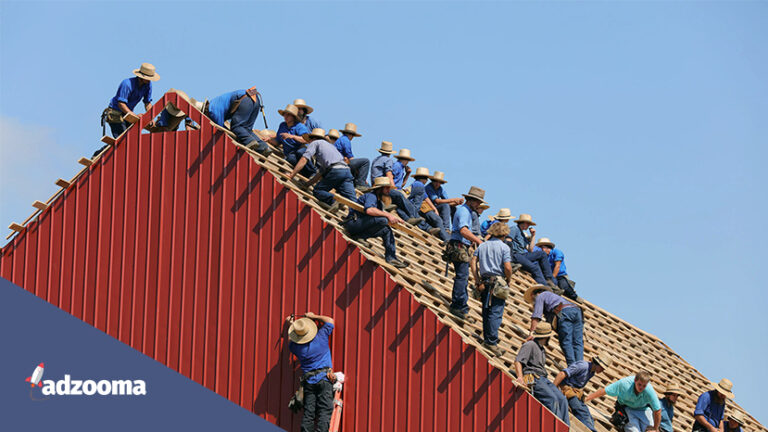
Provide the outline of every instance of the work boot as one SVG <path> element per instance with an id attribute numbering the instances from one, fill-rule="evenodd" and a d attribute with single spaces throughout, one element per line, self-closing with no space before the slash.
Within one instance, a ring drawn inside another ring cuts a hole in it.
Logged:
<path id="1" fill-rule="evenodd" d="M 369 192 L 371 190 L 370 186 L 366 185 L 355 185 L 355 188 L 360 191 L 360 192 L 365 193 Z"/>
<path id="2" fill-rule="evenodd" d="M 493 355 L 497 357 L 501 357 L 504 353 L 504 350 L 502 349 L 497 345 L 491 345 L 484 342 L 482 343 L 483 347 L 490 351 Z"/>
<path id="3" fill-rule="evenodd" d="M 472 317 L 467 314 L 466 314 L 459 310 L 458 309 L 450 308 L 450 312 L 458 319 L 466 323 L 471 323 L 469 324 L 476 322 L 476 320 Z"/>
<path id="4" fill-rule="evenodd" d="M 412 218 L 410 218 L 406 221 L 410 224 L 415 225 L 421 224 L 420 223 L 424 222 L 424 219 L 420 217 L 416 217 Z"/>
<path id="5" fill-rule="evenodd" d="M 432 228 L 431 227 L 428 231 L 429 234 L 436 236 L 438 236 L 441 231 L 441 229 L 436 227 Z"/>
<path id="6" fill-rule="evenodd" d="M 404 268 L 408 267 L 409 264 L 406 263 L 396 258 L 387 261 L 389 264 L 397 268 Z"/>
<path id="7" fill-rule="evenodd" d="M 390 212 L 398 208 L 397 207 L 395 204 L 389 204 L 384 206 L 384 211 Z"/>
<path id="8" fill-rule="evenodd" d="M 337 211 L 339 207 L 339 202 L 336 201 L 331 205 L 321 201 L 317 203 L 321 206 L 320 207 L 329 212 L 333 213 Z"/>
<path id="9" fill-rule="evenodd" d="M 521 269 L 522 269 L 522 265 L 517 263 L 512 263 L 511 265 L 512 269 L 512 273 L 516 273 L 517 272 Z"/>
<path id="10" fill-rule="evenodd" d="M 554 292 L 557 288 L 559 291 L 559 288 L 554 282 L 552 279 L 548 279 L 547 278 L 546 283 L 553 291 Z"/>

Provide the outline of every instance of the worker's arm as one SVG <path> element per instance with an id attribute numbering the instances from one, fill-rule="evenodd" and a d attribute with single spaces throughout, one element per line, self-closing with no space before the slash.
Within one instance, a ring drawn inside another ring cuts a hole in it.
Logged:
<path id="1" fill-rule="evenodd" d="M 654 411 L 653 412 L 653 426 L 652 428 L 646 429 L 646 432 L 658 432 L 661 420 L 661 409 L 658 410 Z"/>
<path id="2" fill-rule="evenodd" d="M 560 371 L 553 382 L 553 384 L 557 387 L 559 387 L 561 383 L 566 377 L 567 376 L 564 371 Z"/>
<path id="3" fill-rule="evenodd" d="M 513 272 L 511 262 L 505 262 L 504 265 L 505 278 L 507 283 L 509 284 L 511 280 Z"/>
<path id="4" fill-rule="evenodd" d="M 561 261 L 556 261 L 553 270 L 552 278 L 556 279 L 560 269 L 561 263 Z"/>
<path id="5" fill-rule="evenodd" d="M 478 257 L 473 255 L 470 262 L 470 266 L 476 285 L 475 283 L 476 288 L 480 291 L 484 291 L 485 288 L 480 277 L 478 270 L 478 261 L 479 261 Z"/>
<path id="6" fill-rule="evenodd" d="M 437 214 L 439 214 L 439 213 L 436 207 L 432 201 L 427 197 L 426 196 L 425 200 L 430 208 Z"/>
<path id="7" fill-rule="evenodd" d="M 584 403 L 586 403 L 592 400 L 603 396 L 606 394 L 605 389 L 606 388 L 602 388 L 594 392 L 589 395 L 584 399 Z"/>
<path id="8" fill-rule="evenodd" d="M 721 428 L 716 428 L 709 423 L 704 416 L 705 415 L 695 415 L 694 417 L 696 422 L 703 426 L 710 432 L 721 432 Z"/>
<path id="9" fill-rule="evenodd" d="M 529 337 L 525 340 L 528 341 L 533 339 L 533 333 L 537 325 L 541 320 L 538 318 L 531 318 L 531 324 L 529 333 Z"/>
<path id="10" fill-rule="evenodd" d="M 145 111 L 148 112 L 149 112 L 153 105 L 151 102 L 146 102 L 144 103 Z"/>
<path id="11" fill-rule="evenodd" d="M 390 225 L 399 224 L 405 223 L 400 217 L 395 214 L 383 211 L 375 207 L 371 207 L 365 210 L 365 212 L 367 215 L 375 217 L 384 217 L 388 219 Z"/>
<path id="12" fill-rule="evenodd" d="M 348 165 L 349 165 L 351 160 L 348 157 L 344 156 L 343 158 L 345 163 Z"/>
<path id="13" fill-rule="evenodd" d="M 135 115 L 132 110 L 130 110 L 124 102 L 120 102 L 119 101 L 118 106 L 123 113 L 126 114 L 133 114 Z"/>
<path id="14" fill-rule="evenodd" d="M 392 172 L 391 171 L 387 171 L 386 173 L 386 177 L 389 179 L 391 187 L 395 189 L 397 189 L 396 188 Z"/>
<path id="15" fill-rule="evenodd" d="M 334 321 L 331 317 L 319 315 L 315 314 L 311 312 L 307 312 L 304 316 L 307 318 L 321 321 L 326 324 L 330 324 L 334 325 Z"/>
<path id="16" fill-rule="evenodd" d="M 304 157 L 301 157 L 294 168 L 289 175 L 289 178 L 293 178 L 304 168 L 308 161 L 308 159 Z"/>
<path id="17" fill-rule="evenodd" d="M 522 364 L 516 360 L 515 364 L 515 368 L 517 376 L 515 383 L 519 386 L 526 388 L 528 387 L 524 380 L 523 370 L 522 369 Z"/>
<path id="18" fill-rule="evenodd" d="M 410 167 L 409 166 L 405 166 L 404 168 L 405 174 L 402 185 L 403 184 L 404 186 L 407 182 L 412 171 Z"/>
<path id="19" fill-rule="evenodd" d="M 531 235 L 530 241 L 528 245 L 528 251 L 533 253 L 535 245 L 536 241 L 536 232 L 535 227 L 531 226 L 529 229 L 529 231 Z"/>
<path id="20" fill-rule="evenodd" d="M 468 227 L 462 227 L 460 231 L 460 233 L 465 239 L 469 240 L 474 243 L 474 244 L 479 245 L 482 243 L 482 239 L 474 235 Z"/>

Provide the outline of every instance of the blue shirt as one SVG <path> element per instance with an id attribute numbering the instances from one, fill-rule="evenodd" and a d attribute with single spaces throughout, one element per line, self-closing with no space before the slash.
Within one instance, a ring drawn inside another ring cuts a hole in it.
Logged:
<path id="1" fill-rule="evenodd" d="M 550 291 L 542 291 L 535 298 L 532 318 L 541 319 L 543 315 L 546 315 L 547 321 L 549 321 L 554 311 L 560 304 L 564 304 L 564 306 L 573 306 L 573 304 L 562 297 Z"/>
<path id="2" fill-rule="evenodd" d="M 584 388 L 591 378 L 594 376 L 595 372 L 591 370 L 592 363 L 584 360 L 578 360 L 570 365 L 562 371 L 566 374 L 566 377 L 562 383 L 571 387 L 580 389 Z"/>
<path id="3" fill-rule="evenodd" d="M 489 219 L 482 223 L 480 228 L 482 236 L 484 237 L 487 235 L 487 231 L 490 227 L 492 225 L 497 221 L 493 220 L 493 221 Z"/>
<path id="4" fill-rule="evenodd" d="M 352 152 L 351 141 L 347 136 L 342 134 L 335 142 L 334 144 L 339 151 L 342 155 L 344 157 L 351 159 L 354 157 Z"/>
<path id="5" fill-rule="evenodd" d="M 559 270 L 557 276 L 567 276 L 566 266 L 564 260 L 564 255 L 562 251 L 554 247 L 550 252 L 548 256 L 549 263 L 551 268 L 554 269 L 556 261 L 560 261 L 561 262 Z"/>
<path id="6" fill-rule="evenodd" d="M 304 145 L 292 139 L 285 139 L 281 138 L 281 133 L 288 133 L 293 135 L 302 136 L 309 133 L 306 126 L 301 123 L 297 123 L 292 127 L 289 128 L 285 122 L 282 122 L 278 129 L 276 138 L 279 143 L 282 144 L 283 153 L 287 155 L 296 151 Z"/>
<path id="7" fill-rule="evenodd" d="M 392 168 L 393 179 L 395 184 L 396 188 L 401 189 L 405 178 L 405 166 L 398 160 L 393 163 Z"/>
<path id="8" fill-rule="evenodd" d="M 373 192 L 369 192 L 364 194 L 357 198 L 357 203 L 361 205 L 366 210 L 370 208 L 376 208 L 381 209 L 380 202 L 377 197 Z M 365 213 L 358 212 L 354 210 L 350 209 L 350 215 L 353 210 L 358 216 L 365 215 Z"/>
<path id="9" fill-rule="evenodd" d="M 303 344 L 298 344 L 292 341 L 289 343 L 289 350 L 298 358 L 303 374 L 314 370 L 333 367 L 329 343 L 329 337 L 335 325 L 329 323 L 325 323 L 318 331 L 314 339 L 307 343 Z M 326 374 L 321 373 L 309 378 L 306 383 L 315 384 L 325 379 L 327 380 Z"/>
<path id="10" fill-rule="evenodd" d="M 605 389 L 606 394 L 610 396 L 617 397 L 618 402 L 632 409 L 642 409 L 649 405 L 653 412 L 661 409 L 661 404 L 655 392 L 651 383 L 647 384 L 643 392 L 636 395 L 634 385 L 635 376 L 630 376 L 621 379 L 607 386 Z"/>
<path id="11" fill-rule="evenodd" d="M 525 253 L 528 252 L 527 247 L 529 242 L 528 241 L 523 234 L 517 223 L 510 226 L 509 243 L 513 254 Z"/>
<path id="12" fill-rule="evenodd" d="M 164 127 L 168 126 L 169 122 L 170 121 L 172 117 L 167 110 L 168 109 L 164 109 L 160 114 L 158 119 L 155 124 L 159 127 Z M 182 124 L 180 123 L 177 125 L 177 129 Z"/>
<path id="13" fill-rule="evenodd" d="M 316 120 L 308 115 L 305 118 L 304 122 L 303 122 L 307 128 L 310 132 L 314 129 L 318 128 L 322 128 L 321 124 Z"/>
<path id="14" fill-rule="evenodd" d="M 418 180 L 414 180 L 411 186 L 411 191 L 409 197 L 409 199 L 417 210 L 420 209 L 421 206 L 426 197 L 425 184 Z"/>
<path id="15" fill-rule="evenodd" d="M 434 188 L 435 182 L 431 182 L 425 186 L 425 192 L 427 196 L 431 200 L 432 200 L 434 204 L 436 199 L 447 199 L 444 189 L 442 185 L 437 189 Z"/>
<path id="16" fill-rule="evenodd" d="M 210 100 L 208 106 L 208 115 L 217 125 L 224 126 L 225 121 L 231 118 L 230 111 L 232 103 L 246 94 L 246 90 L 242 89 L 223 94 Z"/>
<path id="17" fill-rule="evenodd" d="M 461 235 L 460 231 L 464 226 L 471 230 L 472 226 L 472 211 L 468 204 L 465 203 L 464 205 L 457 207 L 452 222 L 452 231 L 450 239 L 451 240 L 459 241 L 469 246 L 472 243 Z"/>
<path id="18" fill-rule="evenodd" d="M 504 242 L 497 238 L 493 238 L 488 241 L 481 244 L 474 252 L 474 256 L 478 257 L 479 265 L 479 272 L 481 277 L 494 276 L 492 275 L 504 276 L 504 263 L 511 263 L 511 253 L 508 246 Z"/>
<path id="19" fill-rule="evenodd" d="M 661 414 L 661 418 L 660 429 L 664 432 L 674 432 L 673 429 L 672 421 L 674 417 L 674 406 L 666 397 L 660 400 L 662 407 Z"/>
<path id="20" fill-rule="evenodd" d="M 725 403 L 719 405 L 716 401 L 717 399 L 716 390 L 711 390 L 700 395 L 696 404 L 694 415 L 703 415 L 709 424 L 710 424 L 716 428 L 718 428 L 721 421 L 722 421 L 725 409 Z"/>
<path id="21" fill-rule="evenodd" d="M 114 97 L 110 100 L 109 107 L 120 111 L 118 104 L 120 102 L 125 103 L 128 108 L 133 111 L 138 102 L 143 99 L 145 104 L 152 102 L 152 82 L 150 81 L 145 84 L 140 86 L 139 79 L 137 76 L 132 78 L 127 78 L 121 82 Z"/>
<path id="22" fill-rule="evenodd" d="M 385 177 L 387 172 L 392 172 L 393 160 L 387 155 L 380 155 L 374 159 L 371 163 L 370 174 L 371 172 L 371 184 L 374 184 L 374 179 L 378 177 Z"/>

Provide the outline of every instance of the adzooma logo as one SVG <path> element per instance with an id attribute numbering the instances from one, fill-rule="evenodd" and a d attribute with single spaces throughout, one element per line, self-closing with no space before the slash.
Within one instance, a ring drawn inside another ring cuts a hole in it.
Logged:
<path id="1" fill-rule="evenodd" d="M 72 379 L 68 374 L 64 374 L 64 379 L 56 381 L 50 380 L 41 381 L 43 370 L 43 362 L 35 370 L 32 376 L 26 379 L 34 388 L 35 384 L 42 387 L 42 393 L 47 396 L 56 395 L 87 395 L 89 396 L 97 394 L 102 395 L 146 395 L 146 383 L 142 380 L 98 380 L 100 381 Z"/>

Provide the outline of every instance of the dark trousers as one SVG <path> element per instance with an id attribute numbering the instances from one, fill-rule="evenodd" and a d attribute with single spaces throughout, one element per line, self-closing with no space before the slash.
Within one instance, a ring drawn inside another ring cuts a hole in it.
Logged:
<path id="1" fill-rule="evenodd" d="M 445 203 L 441 204 L 434 204 L 438 210 L 439 216 L 442 219 L 444 231 L 448 237 L 450 236 L 452 224 L 452 207 L 448 204 Z"/>
<path id="2" fill-rule="evenodd" d="M 122 121 L 124 122 L 114 123 L 106 123 L 110 126 L 111 132 L 113 137 L 116 138 L 126 130 L 132 124 L 126 121 Z"/>
<path id="3" fill-rule="evenodd" d="M 357 238 L 362 238 L 381 237 L 385 248 L 385 259 L 389 261 L 396 258 L 396 249 L 394 235 L 386 217 L 375 217 L 367 215 L 357 215 L 345 223 L 344 225 L 350 235 Z"/>
<path id="4" fill-rule="evenodd" d="M 498 334 L 498 330 L 502 321 L 503 313 L 505 305 L 505 300 L 493 296 L 490 288 L 486 284 L 486 289 L 481 292 L 483 327 L 483 338 L 485 343 L 489 345 L 497 345 L 499 341 Z"/>
<path id="5" fill-rule="evenodd" d="M 567 425 L 570 425 L 568 410 L 568 402 L 562 392 L 551 382 L 545 377 L 540 377 L 535 380 L 532 387 L 533 391 L 533 396 L 546 407 L 549 409 Z"/>
<path id="6" fill-rule="evenodd" d="M 306 150 L 306 147 L 301 147 L 290 153 L 285 153 L 285 158 L 292 166 L 296 166 L 296 165 Z M 303 176 L 307 178 L 311 178 L 317 171 L 317 170 L 314 164 L 311 160 L 308 160 L 304 168 L 300 172 Z"/>
<path id="7" fill-rule="evenodd" d="M 541 250 L 537 250 L 532 252 L 518 253 L 513 255 L 513 261 L 521 265 L 523 269 L 529 272 L 537 283 L 542 284 L 546 284 L 547 280 L 552 278 L 552 273 L 547 254 Z"/>
<path id="8" fill-rule="evenodd" d="M 469 308 L 467 304 L 468 299 L 467 288 L 470 264 L 469 262 L 462 262 L 454 261 L 453 264 L 455 272 L 453 287 L 451 308 L 460 311 L 465 314 L 469 312 Z"/>
<path id="9" fill-rule="evenodd" d="M 315 384 L 304 383 L 304 409 L 301 427 L 301 432 L 328 432 L 330 427 L 330 421 L 333 410 L 333 386 L 328 380 L 325 379 Z"/>
<path id="10" fill-rule="evenodd" d="M 442 219 L 433 211 L 430 211 L 426 213 L 420 213 L 420 216 L 424 218 L 427 225 L 426 230 L 430 227 L 436 228 L 440 228 L 439 238 L 443 241 L 448 241 L 449 237 L 444 228 Z"/>
<path id="11" fill-rule="evenodd" d="M 397 207 L 396 211 L 401 218 L 405 220 L 412 218 L 418 217 L 418 210 L 408 198 L 405 195 L 402 191 L 393 189 L 390 193 L 391 200 Z"/>
<path id="12" fill-rule="evenodd" d="M 329 205 L 333 204 L 334 199 L 330 191 L 334 189 L 342 196 L 352 201 L 356 201 L 356 195 L 353 183 L 353 178 L 349 168 L 330 169 L 315 186 L 313 190 L 313 195 L 319 200 Z"/>
<path id="13" fill-rule="evenodd" d="M 589 410 L 587 406 L 580 400 L 574 396 L 567 400 L 572 413 L 572 414 L 588 428 L 593 432 L 597 432 L 595 428 L 593 419 Z"/>
<path id="14" fill-rule="evenodd" d="M 580 307 L 568 307 L 562 309 L 558 315 L 557 326 L 558 340 L 568 366 L 575 362 L 583 359 L 583 351 L 584 347 L 583 340 L 583 316 Z"/>
<path id="15" fill-rule="evenodd" d="M 564 296 L 569 298 L 575 300 L 579 297 L 575 291 L 568 281 L 567 275 L 562 276 L 558 276 L 556 282 L 559 288 L 564 291 Z"/>
<path id="16" fill-rule="evenodd" d="M 357 187 L 364 187 L 368 186 L 367 179 L 369 173 L 370 167 L 370 163 L 369 159 L 365 158 L 359 158 L 355 157 L 355 158 L 350 159 L 349 165 L 352 173 L 354 177 L 354 185 Z"/>

